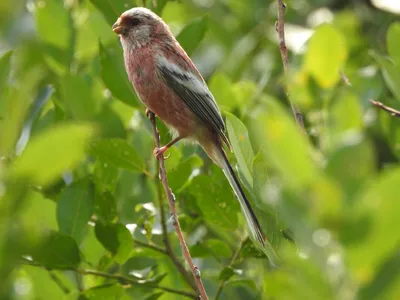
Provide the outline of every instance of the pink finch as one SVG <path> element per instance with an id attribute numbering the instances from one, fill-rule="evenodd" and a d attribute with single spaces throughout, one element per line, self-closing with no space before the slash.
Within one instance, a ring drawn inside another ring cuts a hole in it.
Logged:
<path id="1" fill-rule="evenodd" d="M 175 138 L 165 146 L 155 150 L 155 155 L 162 158 L 164 153 L 168 148 L 181 139 L 190 139 L 199 143 L 208 155 L 223 171 L 238 198 L 251 233 L 260 246 L 264 247 L 266 241 L 260 225 L 239 181 L 232 168 L 223 149 L 223 143 L 230 148 L 230 143 L 225 134 L 225 125 L 216 102 L 198 70 L 170 31 L 168 25 L 159 17 L 148 9 L 137 7 L 124 12 L 113 26 L 113 31 L 118 34 L 123 48 L 125 65 L 128 76 L 140 100 L 175 133 Z"/>

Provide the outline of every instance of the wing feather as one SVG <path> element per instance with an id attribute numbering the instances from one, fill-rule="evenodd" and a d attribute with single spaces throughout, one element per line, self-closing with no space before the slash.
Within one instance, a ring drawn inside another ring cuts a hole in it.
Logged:
<path id="1" fill-rule="evenodd" d="M 201 120 L 206 124 L 210 124 L 211 126 L 218 134 L 227 146 L 231 148 L 229 141 L 225 134 L 225 125 L 215 100 L 204 81 L 195 75 L 187 72 L 183 72 L 178 66 L 169 62 L 165 59 L 160 59 L 157 64 L 158 71 L 162 78 L 166 83 L 185 103 L 194 113 Z"/>

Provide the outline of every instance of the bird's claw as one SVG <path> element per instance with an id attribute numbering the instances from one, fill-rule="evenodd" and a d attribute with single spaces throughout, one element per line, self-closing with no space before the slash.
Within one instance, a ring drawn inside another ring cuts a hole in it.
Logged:
<path id="1" fill-rule="evenodd" d="M 170 154 L 167 155 L 169 156 L 164 157 L 164 153 L 168 150 L 168 147 L 164 146 L 163 147 L 157 148 L 154 149 L 153 153 L 155 157 L 157 160 L 161 158 L 165 160 L 169 158 L 170 156 Z"/>
<path id="2" fill-rule="evenodd" d="M 150 109 L 146 108 L 145 113 L 145 114 L 147 117 L 147 118 L 151 119 L 151 116 L 154 115 L 155 117 L 155 115 Z"/>

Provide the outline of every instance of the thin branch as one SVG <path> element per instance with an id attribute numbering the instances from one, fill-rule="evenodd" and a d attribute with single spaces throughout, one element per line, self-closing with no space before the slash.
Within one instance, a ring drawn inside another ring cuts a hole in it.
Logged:
<path id="1" fill-rule="evenodd" d="M 283 0 L 278 0 L 278 18 L 276 26 L 276 31 L 277 29 L 279 39 L 280 51 L 282 59 L 286 80 L 285 81 L 286 89 L 286 93 L 293 113 L 296 121 L 298 125 L 304 133 L 306 133 L 304 125 L 303 115 L 297 105 L 292 102 L 289 97 L 288 89 L 287 84 L 288 78 L 288 73 L 289 67 L 288 69 L 289 62 L 288 57 L 288 53 L 285 41 L 284 18 L 286 6 L 283 2 Z"/>
<path id="2" fill-rule="evenodd" d="M 227 267 L 231 267 L 235 262 L 240 253 L 241 252 L 245 242 L 245 240 L 243 240 L 240 244 L 240 245 L 232 257 Z M 218 287 L 216 294 L 214 298 L 214 300 L 218 300 L 226 283 L 226 280 L 221 280 L 221 281 Z"/>
<path id="3" fill-rule="evenodd" d="M 106 278 L 116 280 L 123 284 L 127 284 L 143 286 L 164 291 L 171 293 L 185 296 L 192 299 L 198 299 L 198 295 L 194 293 L 175 289 L 164 286 L 159 285 L 156 283 L 143 280 L 139 280 L 135 278 L 126 276 L 119 274 L 112 274 L 95 270 L 83 269 L 70 269 L 70 270 L 82 275 L 92 275 Z M 53 276 L 54 272 L 41 264 L 31 260 L 22 257 L 20 264 L 39 267 L 43 268 L 49 271 L 52 278 L 54 280 Z M 64 285 L 63 291 L 67 292 L 68 287 L 67 289 Z"/>
<path id="4" fill-rule="evenodd" d="M 174 195 L 169 187 L 168 182 L 166 171 L 164 163 L 164 158 L 162 155 L 159 159 L 159 169 L 160 179 L 163 185 L 170 209 L 171 216 L 173 220 L 173 225 L 176 231 L 179 240 L 183 255 L 190 268 L 196 283 L 197 288 L 202 300 L 208 300 L 208 297 L 201 279 L 200 271 L 197 266 L 194 265 L 191 255 L 185 241 L 180 225 L 176 212 L 175 202 Z M 156 124 L 155 117 L 154 113 L 149 111 L 148 115 L 152 125 L 153 129 L 154 138 L 156 147 L 160 149 L 160 139 L 158 130 Z"/>
<path id="5" fill-rule="evenodd" d="M 167 225 L 167 221 L 165 217 L 165 213 L 162 193 L 160 184 L 157 184 L 158 202 L 160 210 L 160 214 L 162 230 L 163 240 L 166 249 L 166 253 L 176 267 L 178 271 L 193 290 L 197 291 L 197 286 L 196 284 L 190 275 L 186 270 L 180 261 L 175 254 L 172 248 L 168 235 Z"/>
<path id="6" fill-rule="evenodd" d="M 167 250 L 163 248 L 156 245 L 143 242 L 135 239 L 133 240 L 134 244 L 135 244 L 145 248 L 148 248 L 161 253 L 164 254 L 168 255 Z"/>
<path id="7" fill-rule="evenodd" d="M 370 99 L 370 102 L 375 106 L 381 109 L 390 113 L 391 115 L 391 116 L 400 118 L 400 111 L 397 110 L 383 104 L 383 103 Z"/>
<path id="8" fill-rule="evenodd" d="M 116 280 L 124 284 L 129 284 L 145 286 L 150 288 L 162 290 L 170 293 L 182 295 L 193 299 L 198 299 L 198 297 L 195 293 L 183 291 L 163 286 L 161 286 L 155 283 L 149 282 L 147 282 L 143 280 L 139 280 L 122 275 L 118 274 L 113 274 L 97 271 L 95 270 L 79 269 L 76 271 L 84 275 L 92 275 Z"/>
<path id="9" fill-rule="evenodd" d="M 352 85 L 349 79 L 346 74 L 342 71 L 340 71 L 340 75 L 343 82 L 348 86 L 352 86 Z"/>
<path id="10" fill-rule="evenodd" d="M 69 294 L 70 293 L 70 289 L 65 285 L 59 277 L 54 271 L 48 270 L 49 274 L 49 275 L 51 278 L 59 287 L 65 294 Z"/>

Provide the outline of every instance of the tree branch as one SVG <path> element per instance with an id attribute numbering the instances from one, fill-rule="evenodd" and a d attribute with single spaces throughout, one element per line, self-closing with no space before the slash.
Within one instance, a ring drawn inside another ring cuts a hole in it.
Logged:
<path id="1" fill-rule="evenodd" d="M 51 278 L 59 287 L 65 294 L 69 294 L 70 293 L 70 289 L 66 286 L 56 273 L 54 271 L 50 270 L 47 269 L 47 270 L 49 273 L 49 275 Z"/>
<path id="2" fill-rule="evenodd" d="M 157 184 L 158 202 L 159 200 L 160 216 L 162 229 L 163 241 L 166 249 L 165 254 L 168 255 L 171 260 L 176 267 L 178 271 L 193 290 L 197 291 L 197 286 L 196 284 L 190 275 L 186 270 L 180 261 L 175 254 L 173 250 L 168 236 L 167 225 L 167 221 L 165 217 L 165 213 L 163 200 L 161 188 L 160 184 Z"/>
<path id="3" fill-rule="evenodd" d="M 170 209 L 172 220 L 173 218 L 173 225 L 176 231 L 179 240 L 183 255 L 190 268 L 194 278 L 197 288 L 202 300 L 208 300 L 208 297 L 201 279 L 200 271 L 197 266 L 194 265 L 191 255 L 185 241 L 180 225 L 176 212 L 175 202 L 175 198 L 170 188 L 169 188 L 167 176 L 164 163 L 164 156 L 158 157 L 159 163 L 159 169 L 160 179 L 163 185 Z M 156 124 L 155 117 L 154 113 L 148 111 L 148 115 L 152 125 L 153 129 L 154 138 L 156 147 L 160 149 L 160 139 L 158 130 Z"/>
<path id="4" fill-rule="evenodd" d="M 143 242 L 139 241 L 140 240 L 133 239 L 134 244 L 136 244 L 142 247 L 151 249 L 155 251 L 160 252 L 160 253 L 168 255 L 167 250 L 160 247 L 156 245 Z"/>
<path id="5" fill-rule="evenodd" d="M 155 283 L 143 281 L 128 277 L 123 275 L 117 274 L 112 274 L 98 271 L 94 270 L 81 269 L 77 269 L 76 271 L 84 275 L 92 275 L 116 280 L 124 284 L 129 284 L 146 286 L 147 287 L 162 290 L 170 293 L 182 295 L 193 299 L 198 299 L 198 297 L 195 293 L 183 291 L 163 286 L 161 286 Z"/>
<path id="6" fill-rule="evenodd" d="M 301 130 L 305 133 L 307 132 L 305 130 L 303 116 L 299 108 L 290 100 L 287 83 L 288 79 L 288 73 L 289 67 L 288 69 L 289 62 L 288 57 L 288 53 L 285 41 L 284 18 L 286 6 L 283 2 L 283 0 L 278 0 L 278 18 L 276 26 L 276 29 L 278 33 L 280 50 L 281 55 L 284 69 L 285 77 L 285 86 L 286 94 L 296 121 Z"/>
<path id="7" fill-rule="evenodd" d="M 391 116 L 395 117 L 400 118 L 400 111 L 397 110 L 383 104 L 383 103 L 376 101 L 372 99 L 370 99 L 370 102 L 375 106 L 391 114 Z"/>
<path id="8" fill-rule="evenodd" d="M 123 284 L 127 284 L 144 286 L 146 287 L 160 290 L 175 294 L 182 295 L 192 299 L 198 299 L 198 295 L 194 293 L 175 289 L 159 285 L 156 283 L 143 280 L 139 280 L 135 278 L 126 276 L 119 274 L 112 274 L 95 270 L 83 269 L 71 269 L 69 270 L 74 271 L 79 274 L 86 275 L 90 275 L 102 277 L 115 280 Z M 52 270 L 46 267 L 41 264 L 26 258 L 22 257 L 20 264 L 39 267 L 43 268 L 50 272 L 50 275 L 54 281 L 53 275 L 55 274 Z M 69 292 L 67 287 L 63 286 L 62 288 L 64 292 Z M 57 284 L 61 282 L 57 277 Z"/>

